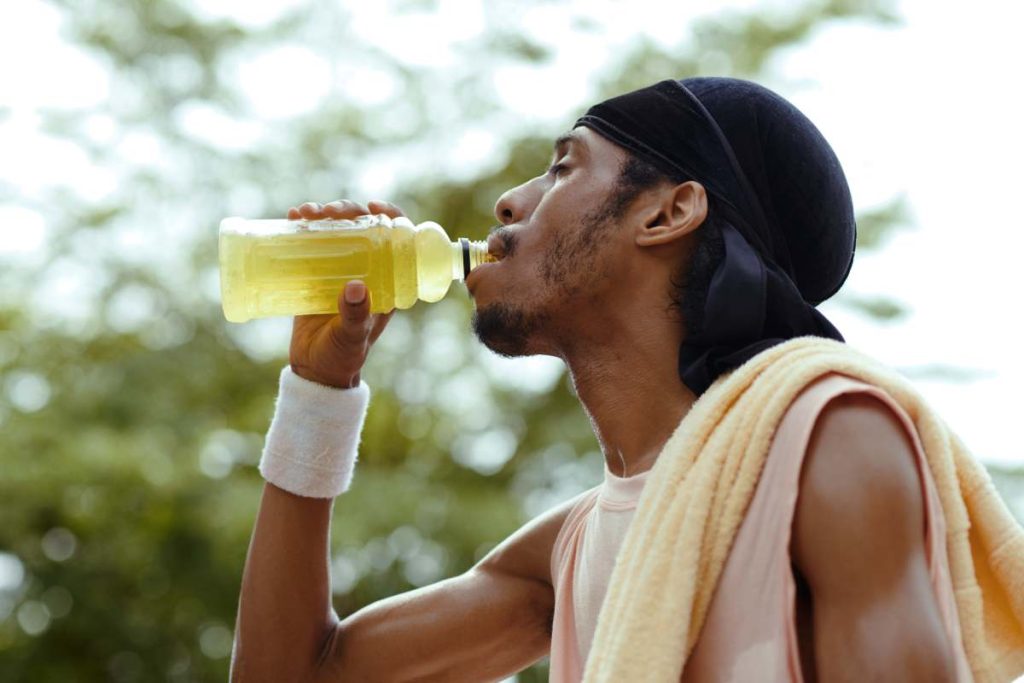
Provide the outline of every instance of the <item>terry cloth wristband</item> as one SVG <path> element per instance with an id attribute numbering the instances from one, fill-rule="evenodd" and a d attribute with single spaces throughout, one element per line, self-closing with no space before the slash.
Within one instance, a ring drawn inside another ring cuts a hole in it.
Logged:
<path id="1" fill-rule="evenodd" d="M 361 380 L 359 386 L 347 389 L 329 387 L 297 376 L 287 364 L 281 371 L 275 411 L 266 439 L 258 470 L 268 482 L 297 495 L 316 498 L 332 498 L 348 490 L 353 474 L 361 432 L 370 397 L 369 386 Z"/>

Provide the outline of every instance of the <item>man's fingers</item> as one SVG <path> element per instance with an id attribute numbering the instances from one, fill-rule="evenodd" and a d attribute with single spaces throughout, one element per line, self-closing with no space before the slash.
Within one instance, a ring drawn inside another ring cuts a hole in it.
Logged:
<path id="1" fill-rule="evenodd" d="M 379 200 L 373 200 L 368 203 L 369 212 L 376 214 L 381 213 L 393 218 L 405 215 L 403 211 L 398 207 L 390 202 Z"/>
<path id="2" fill-rule="evenodd" d="M 298 212 L 302 218 L 309 220 L 315 220 L 323 217 L 320 204 L 313 202 L 306 202 L 298 207 Z"/>
<path id="3" fill-rule="evenodd" d="M 333 201 L 324 205 L 323 212 L 327 217 L 337 219 L 343 218 L 346 206 L 344 201 Z"/>
<path id="4" fill-rule="evenodd" d="M 351 219 L 371 212 L 368 208 L 351 200 L 343 199 L 330 202 L 323 206 L 323 214 L 329 218 L 338 219 Z"/>
<path id="5" fill-rule="evenodd" d="M 396 218 L 404 215 L 401 209 L 389 202 L 380 200 L 370 201 L 367 206 L 348 199 L 339 199 L 323 205 L 316 202 L 306 202 L 297 207 L 290 208 L 288 212 L 288 219 L 293 220 L 304 219 L 308 220 L 331 219 L 353 219 L 360 216 L 370 214 L 384 214 L 392 218 Z"/>
<path id="6" fill-rule="evenodd" d="M 379 314 L 374 321 L 370 332 L 369 339 L 370 344 L 373 344 L 384 330 L 388 322 L 391 318 L 395 309 L 393 309 L 385 314 Z"/>

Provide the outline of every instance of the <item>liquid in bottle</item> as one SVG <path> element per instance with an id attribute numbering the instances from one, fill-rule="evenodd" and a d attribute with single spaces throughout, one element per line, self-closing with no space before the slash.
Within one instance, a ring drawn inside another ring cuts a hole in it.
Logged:
<path id="1" fill-rule="evenodd" d="M 409 308 L 418 300 L 436 302 L 445 296 L 453 280 L 460 280 L 481 263 L 497 260 L 488 253 L 486 242 L 461 239 L 453 243 L 440 225 L 429 221 L 416 226 L 405 217 L 393 219 L 385 215 L 365 215 L 352 220 L 304 220 L 226 218 L 220 223 L 219 252 L 222 304 L 226 319 L 236 323 L 259 317 L 337 312 L 337 297 L 349 280 L 364 280 L 369 293 L 372 313 Z"/>

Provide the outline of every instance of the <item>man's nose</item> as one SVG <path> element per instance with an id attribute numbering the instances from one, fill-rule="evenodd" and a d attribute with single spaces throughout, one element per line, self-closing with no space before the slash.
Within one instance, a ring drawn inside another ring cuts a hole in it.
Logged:
<path id="1" fill-rule="evenodd" d="M 495 216 L 501 224 L 506 225 L 522 221 L 527 216 L 527 198 L 524 185 L 510 189 L 503 193 L 498 200 L 493 211 Z"/>

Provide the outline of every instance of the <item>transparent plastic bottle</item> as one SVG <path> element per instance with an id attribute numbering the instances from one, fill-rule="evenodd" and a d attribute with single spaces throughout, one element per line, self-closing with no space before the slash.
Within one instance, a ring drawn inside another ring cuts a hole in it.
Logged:
<path id="1" fill-rule="evenodd" d="M 445 296 L 453 280 L 464 280 L 470 271 L 482 263 L 495 260 L 484 241 L 450 240 L 442 227 L 432 221 L 415 225 L 405 217 L 393 218 L 381 214 L 362 216 L 352 220 L 306 220 L 225 218 L 219 228 L 219 253 L 222 305 L 226 319 L 237 323 L 260 317 L 337 312 L 337 297 L 349 280 L 363 279 L 370 293 L 371 313 L 410 308 L 418 299 L 434 303 Z"/>

